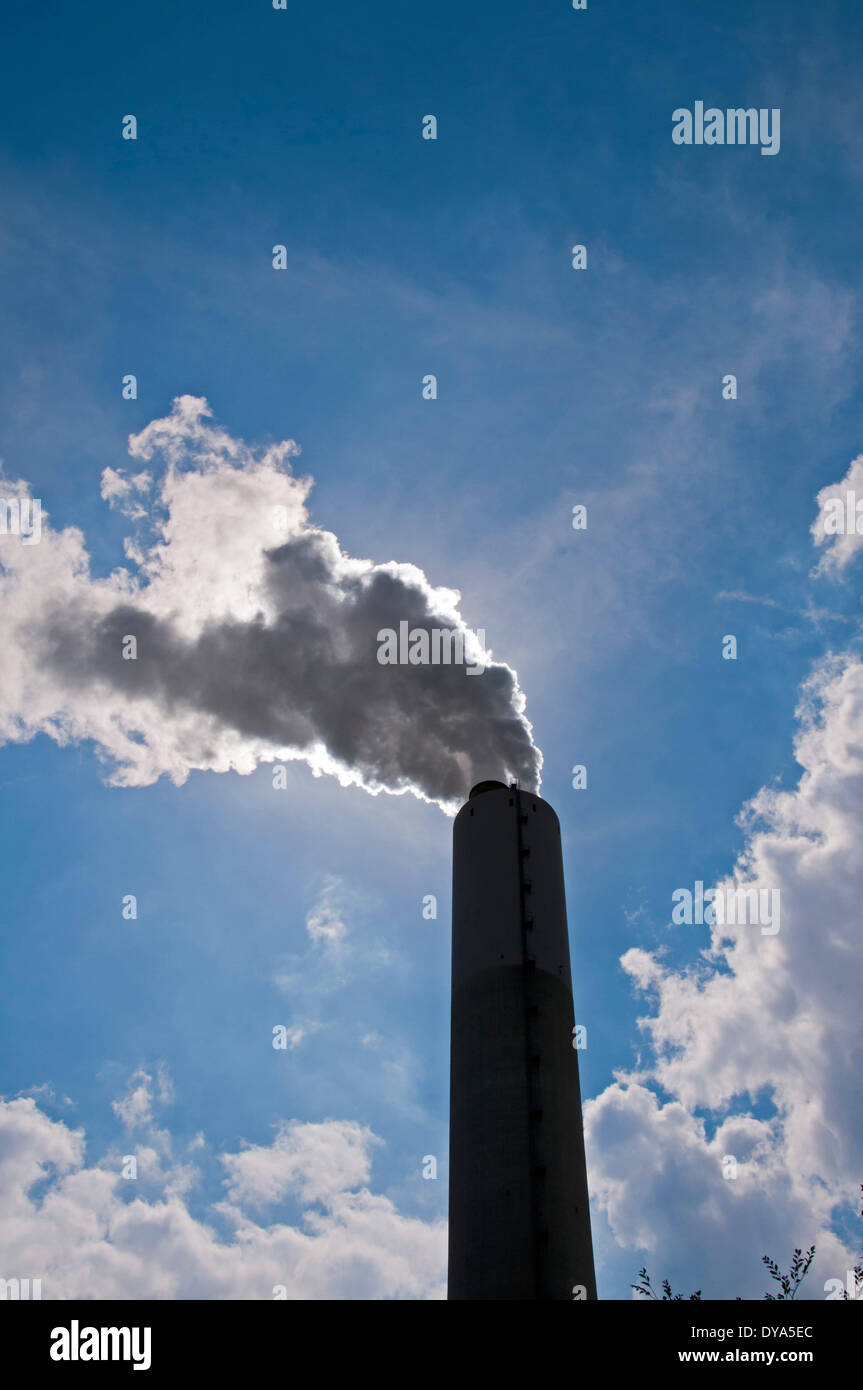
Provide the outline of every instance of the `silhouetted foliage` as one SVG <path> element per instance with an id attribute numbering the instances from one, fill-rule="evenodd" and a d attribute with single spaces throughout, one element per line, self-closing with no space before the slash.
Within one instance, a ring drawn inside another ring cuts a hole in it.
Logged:
<path id="1" fill-rule="evenodd" d="M 775 1294 L 768 1292 L 764 1295 L 765 1299 L 771 1301 L 793 1300 L 800 1284 L 808 1271 L 815 1253 L 814 1243 L 804 1256 L 800 1248 L 795 1248 L 789 1274 L 783 1274 L 776 1263 L 766 1255 L 761 1258 L 774 1280 L 780 1284 L 781 1292 Z"/>
<path id="2" fill-rule="evenodd" d="M 668 1280 L 662 1280 L 662 1293 L 661 1298 L 652 1286 L 645 1266 L 639 1272 L 640 1283 L 630 1286 L 643 1295 L 659 1301 L 681 1301 L 685 1297 L 681 1294 L 673 1294 Z M 699 1290 L 689 1295 L 689 1301 L 702 1299 L 701 1291 Z"/>

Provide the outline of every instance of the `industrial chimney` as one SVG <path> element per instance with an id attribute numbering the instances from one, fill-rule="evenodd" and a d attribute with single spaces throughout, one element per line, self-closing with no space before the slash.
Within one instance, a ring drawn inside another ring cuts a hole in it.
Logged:
<path id="1" fill-rule="evenodd" d="M 454 822 L 449 1199 L 449 1300 L 566 1300 L 596 1297 L 584 1146 L 559 822 L 551 806 L 536 795 L 492 780 L 477 784 Z"/>

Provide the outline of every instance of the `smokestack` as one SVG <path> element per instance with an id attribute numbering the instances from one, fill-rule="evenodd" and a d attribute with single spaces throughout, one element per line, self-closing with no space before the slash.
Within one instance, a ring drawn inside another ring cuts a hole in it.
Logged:
<path id="1" fill-rule="evenodd" d="M 581 1107 L 559 822 L 553 808 L 538 796 L 492 780 L 477 784 L 454 821 L 449 1201 L 449 1300 L 564 1300 L 596 1298 Z"/>

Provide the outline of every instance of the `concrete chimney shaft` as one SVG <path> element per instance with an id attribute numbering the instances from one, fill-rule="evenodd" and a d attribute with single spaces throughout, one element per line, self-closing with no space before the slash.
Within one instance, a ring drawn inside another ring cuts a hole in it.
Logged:
<path id="1" fill-rule="evenodd" d="M 559 822 L 551 806 L 536 795 L 494 781 L 476 785 L 454 822 L 449 1207 L 449 1298 L 460 1300 L 567 1300 L 596 1297 L 580 1095 Z"/>

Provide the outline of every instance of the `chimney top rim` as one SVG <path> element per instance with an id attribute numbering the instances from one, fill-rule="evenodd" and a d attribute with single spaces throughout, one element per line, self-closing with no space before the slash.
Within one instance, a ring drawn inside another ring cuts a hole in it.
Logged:
<path id="1" fill-rule="evenodd" d="M 508 790 L 506 784 L 497 780 L 484 780 L 475 784 L 471 789 L 468 798 L 469 801 L 484 793 L 495 790 Z"/>

